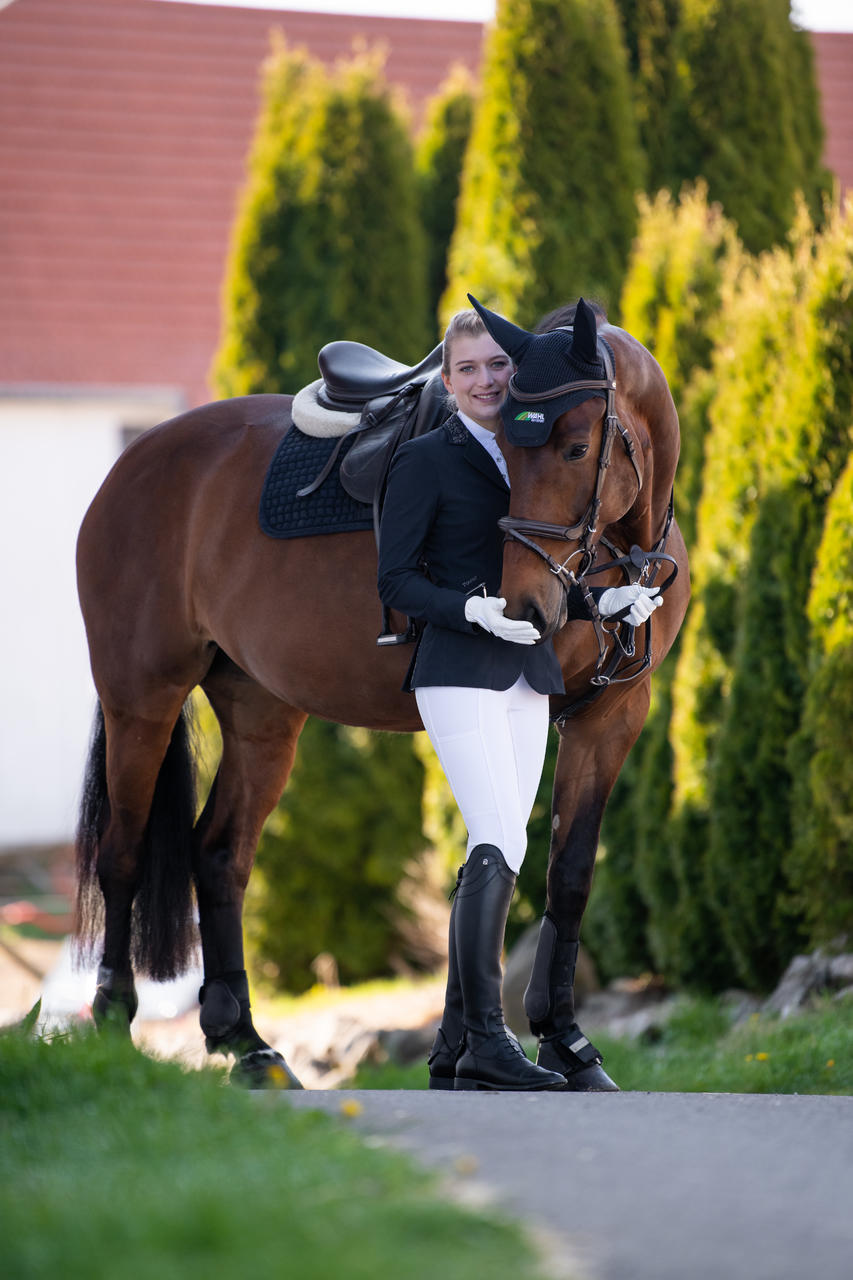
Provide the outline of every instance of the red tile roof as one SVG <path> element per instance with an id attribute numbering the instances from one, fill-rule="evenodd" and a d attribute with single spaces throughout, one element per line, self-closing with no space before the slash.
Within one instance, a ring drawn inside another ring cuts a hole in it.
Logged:
<path id="1" fill-rule="evenodd" d="M 812 34 L 817 77 L 822 101 L 822 111 L 826 132 L 824 160 L 828 167 L 838 178 L 843 191 L 853 192 L 853 33 L 816 33 Z"/>
<path id="2" fill-rule="evenodd" d="M 239 9 L 139 0 L 16 0 L 0 12 L 0 280 L 0 384 L 173 385 L 195 403 L 209 397 L 207 374 L 218 340 L 221 285 L 228 240 L 257 110 L 258 71 L 274 27 L 327 62 L 348 53 L 356 36 L 388 45 L 387 78 L 406 88 L 416 114 L 456 60 L 477 68 L 482 36 L 481 24 Z M 828 135 L 826 159 L 847 187 L 853 187 L 853 35 L 814 36 Z"/>
<path id="3" fill-rule="evenodd" d="M 406 88 L 414 111 L 421 109 L 456 60 L 477 68 L 482 35 L 481 24 L 340 16 L 158 3 L 151 0 L 17 0 L 0 12 L 0 161 L 4 190 L 0 210 L 0 383 L 175 384 L 194 402 L 208 398 L 207 373 L 218 339 L 221 285 L 229 235 L 258 107 L 259 70 L 274 28 L 327 62 L 349 53 L 356 36 L 388 45 L 387 79 Z"/>

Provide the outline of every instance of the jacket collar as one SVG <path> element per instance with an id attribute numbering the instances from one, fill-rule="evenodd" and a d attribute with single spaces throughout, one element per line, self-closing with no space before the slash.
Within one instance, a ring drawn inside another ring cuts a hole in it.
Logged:
<path id="1" fill-rule="evenodd" d="M 468 430 L 457 414 L 453 414 L 443 425 L 446 437 L 451 444 L 461 446 L 464 450 L 464 459 L 500 488 L 504 493 L 508 492 L 508 487 L 493 458 Z"/>

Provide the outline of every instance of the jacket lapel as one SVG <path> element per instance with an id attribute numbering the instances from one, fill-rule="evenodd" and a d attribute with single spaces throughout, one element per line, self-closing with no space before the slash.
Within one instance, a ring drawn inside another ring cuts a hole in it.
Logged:
<path id="1" fill-rule="evenodd" d="M 457 416 L 453 415 L 445 424 L 446 434 L 451 443 L 461 446 L 466 461 L 505 493 L 510 491 L 494 460 L 486 450 L 471 434 Z"/>

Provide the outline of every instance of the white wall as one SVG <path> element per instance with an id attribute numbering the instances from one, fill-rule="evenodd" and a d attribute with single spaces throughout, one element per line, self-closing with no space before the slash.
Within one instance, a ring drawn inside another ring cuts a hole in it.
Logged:
<path id="1" fill-rule="evenodd" d="M 169 391 L 17 392 L 0 388 L 0 846 L 60 843 L 72 838 L 95 700 L 82 621 L 77 603 L 74 556 L 77 532 L 88 505 L 121 450 L 123 429 L 152 426 L 183 408 L 178 394 Z"/>

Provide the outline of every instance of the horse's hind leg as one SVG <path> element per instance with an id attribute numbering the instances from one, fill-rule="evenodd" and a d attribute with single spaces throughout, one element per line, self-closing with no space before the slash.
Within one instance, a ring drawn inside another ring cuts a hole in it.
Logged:
<path id="1" fill-rule="evenodd" d="M 293 763 L 297 741 L 307 716 L 268 694 L 221 654 L 202 686 L 220 723 L 223 741 L 222 761 L 196 832 L 195 873 L 205 974 L 200 1019 L 208 1051 L 236 1055 L 236 1080 L 250 1086 L 301 1087 L 283 1060 L 259 1035 L 252 1022 L 243 948 L 242 912 L 244 895 L 263 823 L 281 796 Z"/>
<path id="2" fill-rule="evenodd" d="M 99 720 L 89 768 L 96 830 L 89 832 L 89 873 L 81 876 L 81 902 L 96 877 L 104 903 L 104 947 L 92 1011 L 97 1024 L 113 1023 L 128 1029 L 137 1008 L 132 962 L 159 980 L 172 977 L 184 967 L 192 947 L 190 839 L 194 808 L 191 765 L 182 714 L 183 695 L 174 693 L 167 699 L 159 699 L 146 715 L 126 713 L 107 706 Z M 158 822 L 163 829 L 156 849 Z M 140 897 L 134 919 L 134 898 Z"/>
<path id="3" fill-rule="evenodd" d="M 552 837 L 547 886 L 547 904 L 524 1003 L 533 1033 L 541 1038 L 537 1063 L 566 1075 L 568 1091 L 613 1091 L 617 1088 L 601 1066 L 601 1056 L 580 1030 L 575 1017 L 574 981 L 581 922 L 590 893 L 601 823 L 607 801 L 623 764 L 645 721 L 649 700 L 648 678 L 621 695 L 618 704 L 601 701 L 562 729 L 554 784 Z"/>

